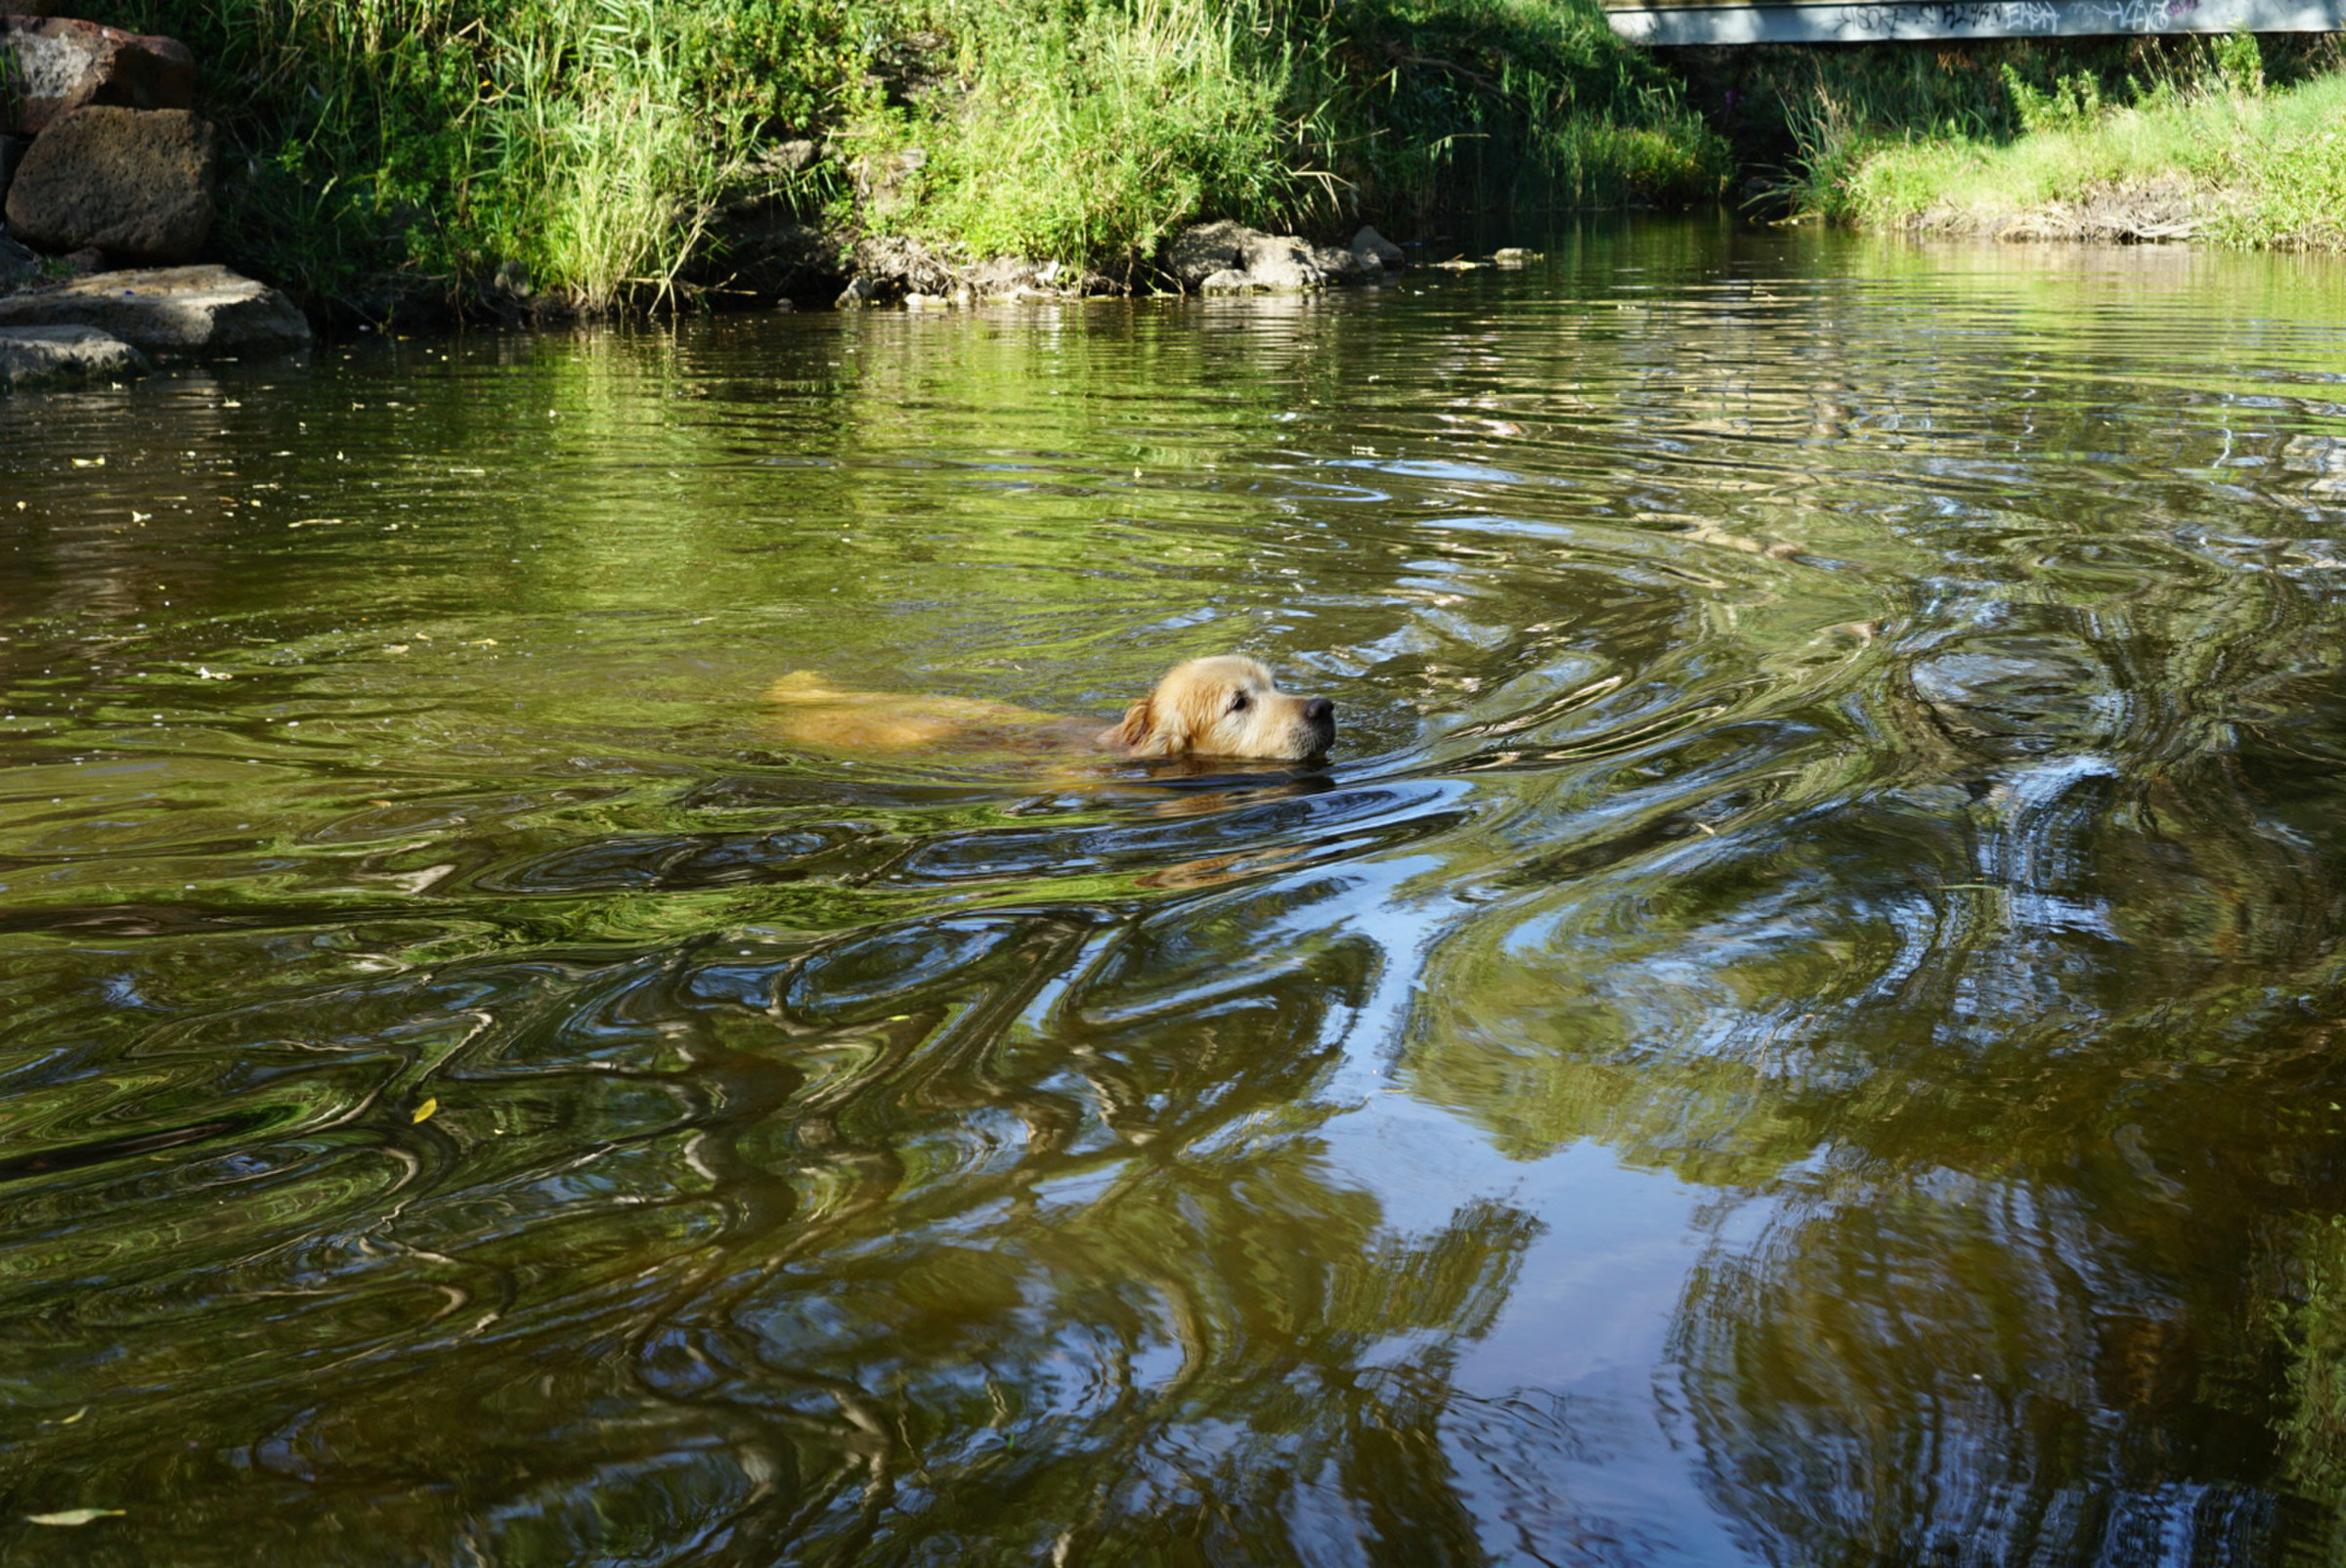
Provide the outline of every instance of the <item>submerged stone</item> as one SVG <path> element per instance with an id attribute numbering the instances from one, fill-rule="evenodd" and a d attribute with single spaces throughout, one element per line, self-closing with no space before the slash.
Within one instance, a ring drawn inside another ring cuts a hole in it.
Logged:
<path id="1" fill-rule="evenodd" d="M 141 374 L 151 368 L 145 355 L 121 340 L 92 327 L 69 326 L 0 328 L 0 386 L 13 389 L 46 382 Z"/>
<path id="2" fill-rule="evenodd" d="M 282 292 L 215 265 L 97 273 L 60 286 L 0 298 L 0 327 L 67 326 L 94 327 L 156 356 L 216 356 L 295 352 L 309 347 L 313 338 L 306 319 Z"/>
<path id="3" fill-rule="evenodd" d="M 1388 269 L 1401 269 L 1406 263 L 1406 256 L 1401 247 L 1384 237 L 1372 227 L 1365 225 L 1352 238 L 1350 248 L 1367 264 Z"/>
<path id="4" fill-rule="evenodd" d="M 1204 293 L 1304 291 L 1361 278 L 1371 265 L 1353 249 L 1320 245 L 1293 236 L 1270 236 L 1237 222 L 1224 220 L 1195 226 L 1175 237 L 1164 254 L 1164 265 L 1186 291 Z"/>

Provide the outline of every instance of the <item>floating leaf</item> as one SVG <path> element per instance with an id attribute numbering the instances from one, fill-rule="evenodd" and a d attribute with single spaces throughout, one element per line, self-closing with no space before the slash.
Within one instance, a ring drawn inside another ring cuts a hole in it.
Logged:
<path id="1" fill-rule="evenodd" d="M 54 1526 L 80 1526 L 99 1518 L 123 1515 L 126 1510 L 115 1508 L 80 1508 L 57 1512 L 26 1515 L 28 1521 L 36 1524 Z"/>
<path id="2" fill-rule="evenodd" d="M 412 1118 L 412 1123 L 419 1123 L 433 1115 L 437 1109 L 437 1098 L 427 1098 L 414 1111 Z"/>
<path id="3" fill-rule="evenodd" d="M 74 467 L 87 467 L 104 466 L 108 459 L 103 456 L 93 457 L 71 457 L 71 462 Z"/>

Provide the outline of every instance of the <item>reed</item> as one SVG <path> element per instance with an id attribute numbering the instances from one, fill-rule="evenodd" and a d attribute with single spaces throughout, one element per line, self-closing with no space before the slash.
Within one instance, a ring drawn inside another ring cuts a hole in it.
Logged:
<path id="1" fill-rule="evenodd" d="M 971 71 L 968 88 L 919 113 L 889 113 L 869 103 L 849 127 L 851 139 L 869 148 L 920 143 L 931 153 L 904 223 L 928 240 L 976 255 L 1020 254 L 1073 263 L 1128 264 L 1149 252 L 1176 226 L 1204 212 L 1261 220 L 1280 213 L 1309 182 L 1282 122 L 1284 65 L 1264 43 L 1264 7 L 1244 0 L 1211 6 L 1193 0 L 1139 0 L 1116 8 L 1050 3 L 1030 8 L 989 5 L 955 8 L 937 18 L 954 25 Z"/>
<path id="2" fill-rule="evenodd" d="M 119 22 L 185 38 L 204 59 L 207 108 L 235 148 L 221 239 L 246 265 L 318 297 L 346 299 L 394 285 L 466 295 L 516 274 L 587 309 L 675 302 L 693 249 L 726 202 L 772 196 L 975 256 L 1010 252 L 1094 265 L 1130 265 L 1179 224 L 1209 215 L 1334 227 L 1362 214 L 1402 221 L 1444 207 L 1695 199 L 1715 193 L 1725 171 L 1723 145 L 1681 104 L 1673 82 L 1612 37 L 1589 0 L 124 0 Z M 831 155 L 811 175 L 766 173 L 759 150 L 796 136 L 820 138 Z M 918 162 L 881 203 L 855 203 L 848 169 Z"/>

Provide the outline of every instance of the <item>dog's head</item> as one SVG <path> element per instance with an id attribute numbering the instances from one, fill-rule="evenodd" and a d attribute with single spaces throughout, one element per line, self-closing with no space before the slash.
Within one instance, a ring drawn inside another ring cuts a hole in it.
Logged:
<path id="1" fill-rule="evenodd" d="M 1171 669 L 1148 696 L 1132 704 L 1121 723 L 1101 736 L 1104 743 L 1139 758 L 1217 757 L 1302 761 L 1321 755 L 1333 740 L 1333 704 L 1325 697 L 1304 698 L 1278 690 L 1269 670 L 1254 660 L 1236 656 L 1218 656 L 1188 661 Z"/>

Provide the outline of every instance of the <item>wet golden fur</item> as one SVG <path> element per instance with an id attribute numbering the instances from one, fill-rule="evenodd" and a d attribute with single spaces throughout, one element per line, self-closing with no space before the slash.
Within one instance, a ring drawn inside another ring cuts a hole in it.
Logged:
<path id="1" fill-rule="evenodd" d="M 767 694 L 785 739 L 828 751 L 900 752 L 949 747 L 1018 750 L 1095 749 L 1138 759 L 1223 758 L 1303 762 L 1324 752 L 1333 738 L 1332 703 L 1281 691 L 1261 663 L 1239 656 L 1213 656 L 1178 664 L 1108 728 L 980 699 L 837 690 L 809 672 L 795 672 L 774 682 Z"/>

